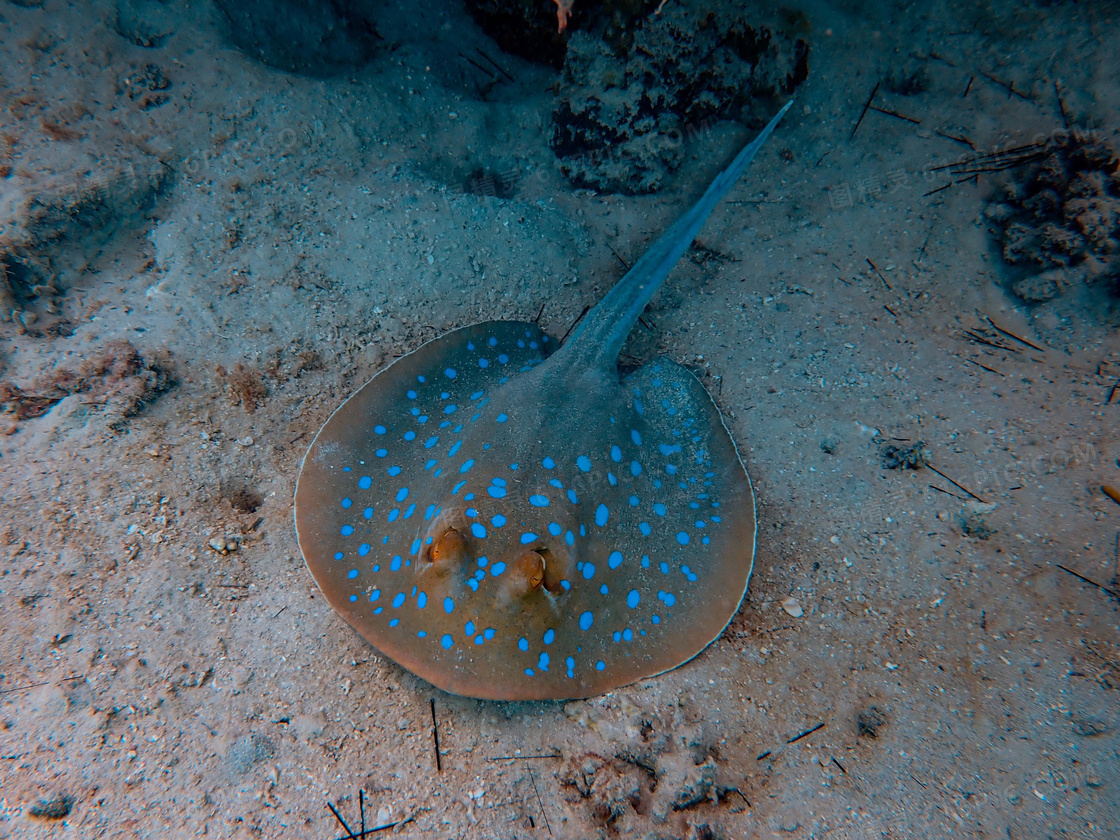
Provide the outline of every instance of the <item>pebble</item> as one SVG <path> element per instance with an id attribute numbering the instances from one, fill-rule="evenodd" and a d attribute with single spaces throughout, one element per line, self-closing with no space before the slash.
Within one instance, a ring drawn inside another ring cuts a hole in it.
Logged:
<path id="1" fill-rule="evenodd" d="M 803 611 L 797 599 L 792 596 L 788 596 L 781 601 L 782 608 L 791 616 L 795 618 L 801 617 L 803 615 Z"/>
<path id="2" fill-rule="evenodd" d="M 237 551 L 239 547 L 239 541 L 237 537 L 225 536 L 227 537 L 217 537 L 210 539 L 208 544 L 210 548 L 221 555 L 225 555 Z"/>
<path id="3" fill-rule="evenodd" d="M 238 439 L 239 444 L 244 447 L 251 447 L 255 442 L 253 436 L 245 436 Z"/>

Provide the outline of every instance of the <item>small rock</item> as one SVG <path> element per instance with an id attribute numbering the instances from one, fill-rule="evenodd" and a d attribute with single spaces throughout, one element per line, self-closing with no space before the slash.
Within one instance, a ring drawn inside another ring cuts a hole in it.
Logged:
<path id="1" fill-rule="evenodd" d="M 966 506 L 958 515 L 957 522 L 963 535 L 982 540 L 987 540 L 996 533 L 995 529 L 989 526 L 987 518 L 997 507 L 997 505 L 977 502 L 969 502 Z"/>
<path id="2" fill-rule="evenodd" d="M 781 601 L 782 608 L 791 616 L 795 618 L 799 618 L 803 615 L 803 611 L 797 599 L 792 596 L 788 596 Z"/>
<path id="3" fill-rule="evenodd" d="M 63 819 L 70 814 L 76 801 L 74 797 L 66 793 L 60 793 L 49 799 L 41 800 L 31 807 L 28 813 L 35 818 L 52 821 Z"/>
<path id="4" fill-rule="evenodd" d="M 1012 291 L 1026 303 L 1040 303 L 1048 301 L 1057 296 L 1061 288 L 1065 272 L 1061 269 L 1055 269 L 1019 279 L 1012 283 Z"/>
<path id="5" fill-rule="evenodd" d="M 887 469 L 918 469 L 929 462 L 929 454 L 923 441 L 919 441 L 910 446 L 902 447 L 892 444 L 880 444 L 880 455 L 883 467 Z"/>
<path id="6" fill-rule="evenodd" d="M 873 705 L 859 712 L 857 716 L 857 731 L 859 736 L 864 736 L 873 738 L 877 737 L 878 731 L 887 721 L 886 712 L 877 706 Z"/>

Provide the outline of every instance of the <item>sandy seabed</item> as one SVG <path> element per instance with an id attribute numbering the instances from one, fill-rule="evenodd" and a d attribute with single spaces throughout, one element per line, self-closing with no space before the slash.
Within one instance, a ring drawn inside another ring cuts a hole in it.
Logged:
<path id="1" fill-rule="evenodd" d="M 567 703 L 486 703 L 443 694 L 377 654 L 325 604 L 301 560 L 292 525 L 293 488 L 305 447 L 338 403 L 388 362 L 448 329 L 488 319 L 534 320 L 560 337 L 750 136 L 741 124 L 717 121 L 685 137 L 684 162 L 661 191 L 644 197 L 600 195 L 567 183 L 548 144 L 555 71 L 502 53 L 454 1 L 375 13 L 381 43 L 368 65 L 323 79 L 280 71 L 239 51 L 208 2 L 159 6 L 164 26 L 146 47 L 121 29 L 119 3 L 0 2 L 0 241 L 8 282 L 0 374 L 7 411 L 0 446 L 0 837 L 345 837 L 328 801 L 351 827 L 399 824 L 375 836 L 471 838 L 1115 838 L 1120 836 L 1119 504 L 1100 489 L 1120 485 L 1120 319 L 1115 302 L 1075 278 L 1050 299 L 1029 304 L 1014 294 L 990 211 L 1015 173 L 944 168 L 966 158 L 1052 138 L 1068 121 L 1115 145 L 1120 61 L 1116 3 L 806 3 L 811 69 L 784 124 L 650 307 L 626 352 L 639 360 L 662 353 L 692 368 L 717 399 L 752 477 L 760 503 L 758 552 L 748 597 L 723 636 L 687 666 L 599 698 Z M 479 171 L 505 180 L 508 199 L 477 190 Z M 509 72 L 482 78 L 477 50 Z M 913 469 L 883 453 L 886 445 L 911 451 Z"/>

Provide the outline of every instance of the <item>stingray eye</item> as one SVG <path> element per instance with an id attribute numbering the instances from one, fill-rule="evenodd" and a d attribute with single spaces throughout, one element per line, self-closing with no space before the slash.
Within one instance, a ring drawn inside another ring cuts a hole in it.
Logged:
<path id="1" fill-rule="evenodd" d="M 527 551 L 519 557 L 515 563 L 508 581 L 509 593 L 517 597 L 523 597 L 539 589 L 544 582 L 545 574 L 545 561 L 541 554 L 535 551 Z"/>
<path id="2" fill-rule="evenodd" d="M 455 528 L 450 528 L 444 533 L 430 550 L 429 557 L 431 564 L 441 570 L 446 571 L 462 562 L 466 555 L 466 543 L 461 534 Z"/>

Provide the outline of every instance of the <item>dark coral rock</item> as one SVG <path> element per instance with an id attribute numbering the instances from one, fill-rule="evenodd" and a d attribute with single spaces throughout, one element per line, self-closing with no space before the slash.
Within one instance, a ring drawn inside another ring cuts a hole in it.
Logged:
<path id="1" fill-rule="evenodd" d="M 1001 252 L 1007 262 L 1022 269 L 1008 280 L 1011 290 L 1026 303 L 1041 303 L 1053 298 L 1076 281 L 1101 282 L 1112 293 L 1116 290 L 1112 280 L 1120 270 L 1120 178 L 1116 177 L 1120 163 L 1113 148 L 1090 132 L 1075 130 L 1055 137 L 1031 166 L 1025 167 L 1009 188 L 1007 199 L 989 207 L 988 218 L 1001 227 Z"/>
<path id="2" fill-rule="evenodd" d="M 225 16 L 231 40 L 247 55 L 267 65 L 291 72 L 321 77 L 343 73 L 366 63 L 372 56 L 379 38 L 370 19 L 349 10 L 351 5 L 341 0 L 216 0 L 216 4 Z"/>
<path id="3" fill-rule="evenodd" d="M 556 6 L 544 0 L 465 0 L 465 6 L 472 17 L 503 51 L 528 60 L 549 65 L 558 69 L 563 65 L 568 34 L 577 26 L 585 10 L 580 6 L 575 6 L 565 32 L 560 33 Z"/>
<path id="4" fill-rule="evenodd" d="M 635 194 L 656 191 L 683 158 L 683 144 L 690 135 L 704 131 L 707 121 L 722 119 L 761 120 L 773 107 L 774 101 L 788 95 L 808 74 L 804 19 L 758 20 L 731 1 L 702 4 L 680 0 L 664 6 L 660 13 L 635 17 L 630 28 L 608 25 L 599 32 L 576 32 L 570 38 L 554 111 L 552 147 L 573 184 L 602 191 Z"/>

